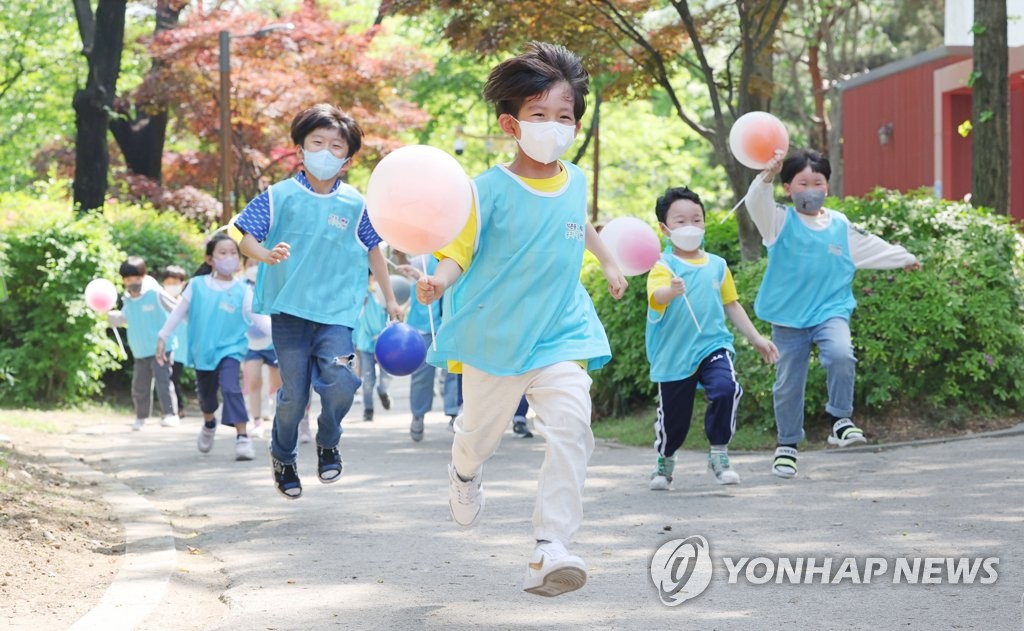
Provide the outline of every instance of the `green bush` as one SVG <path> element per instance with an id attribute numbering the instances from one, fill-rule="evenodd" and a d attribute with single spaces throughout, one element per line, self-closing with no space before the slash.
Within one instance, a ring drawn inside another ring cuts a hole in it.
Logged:
<path id="1" fill-rule="evenodd" d="M 104 213 L 111 226 L 111 234 L 114 241 L 128 255 L 142 256 L 146 260 L 148 273 L 159 279 L 163 268 L 171 264 L 179 265 L 190 275 L 202 263 L 204 256 L 204 238 L 197 226 L 178 214 L 171 212 L 160 212 L 150 207 L 118 204 L 109 204 Z"/>
<path id="2" fill-rule="evenodd" d="M 0 195 L 0 247 L 3 251 L 0 273 L 6 280 L 9 298 L 0 305 L 0 405 L 34 405 L 57 402 L 74 404 L 100 392 L 102 373 L 116 366 L 116 344 L 106 334 L 105 320 L 89 310 L 84 301 L 83 288 L 96 277 L 114 278 L 116 261 L 122 256 L 108 236 L 109 228 L 99 217 L 74 219 L 66 201 L 51 201 L 24 193 Z"/>
<path id="3" fill-rule="evenodd" d="M 859 304 L 850 322 L 858 362 L 855 405 L 860 411 L 878 414 L 906 409 L 927 417 L 941 412 L 944 418 L 1020 410 L 1024 402 L 1024 239 L 1007 219 L 959 202 L 937 201 L 925 192 L 907 194 L 879 191 L 863 199 L 830 200 L 830 205 L 873 234 L 904 245 L 921 259 L 924 268 L 918 272 L 860 270 L 852 287 Z M 593 262 L 584 268 L 584 281 L 592 295 L 613 347 L 613 361 L 596 374 L 593 393 L 597 415 L 619 414 L 630 406 L 653 405 L 655 390 L 648 380 L 644 341 L 646 277 L 632 278 L 628 294 L 619 304 L 609 298 L 598 266 Z M 745 395 L 740 407 L 740 422 L 767 429 L 774 426 L 771 391 L 775 374 L 740 334 L 736 334 L 736 367 Z M 763 260 L 731 266 L 741 301 L 762 333 L 770 334 L 770 325 L 753 317 L 753 303 L 767 262 Z M 824 369 L 813 359 L 809 371 L 805 409 L 809 416 L 821 414 L 827 399 Z M 710 222 L 707 248 L 714 253 L 717 241 L 710 233 Z"/>

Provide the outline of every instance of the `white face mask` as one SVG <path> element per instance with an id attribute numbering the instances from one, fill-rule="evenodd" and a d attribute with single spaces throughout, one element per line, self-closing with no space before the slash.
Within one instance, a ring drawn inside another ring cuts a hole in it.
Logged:
<path id="1" fill-rule="evenodd" d="M 524 153 L 532 159 L 543 164 L 549 164 L 559 159 L 574 142 L 576 131 L 575 125 L 567 125 L 554 121 L 536 122 L 518 121 L 520 128 L 520 138 L 516 140 Z"/>
<path id="2" fill-rule="evenodd" d="M 679 249 L 685 251 L 695 251 L 699 249 L 704 239 L 705 229 L 692 225 L 687 225 L 672 230 L 670 234 L 670 241 Z"/>
<path id="3" fill-rule="evenodd" d="M 326 181 L 331 179 L 338 175 L 341 169 L 347 162 L 349 158 L 338 158 L 327 149 L 317 151 L 309 151 L 303 150 L 303 164 L 308 173 L 317 179 Z"/>
<path id="4" fill-rule="evenodd" d="M 244 275 L 250 282 L 255 283 L 257 278 L 258 267 L 254 265 L 245 268 Z"/>
<path id="5" fill-rule="evenodd" d="M 182 284 L 173 284 L 164 286 L 164 289 L 170 296 L 175 297 L 179 296 L 182 293 L 184 285 Z"/>

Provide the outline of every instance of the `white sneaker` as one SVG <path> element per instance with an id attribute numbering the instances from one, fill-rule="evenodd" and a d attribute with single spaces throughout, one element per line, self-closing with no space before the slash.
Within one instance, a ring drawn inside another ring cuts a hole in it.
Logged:
<path id="1" fill-rule="evenodd" d="M 136 418 L 131 427 L 131 431 L 140 431 L 144 426 L 146 419 L 142 418 Z"/>
<path id="2" fill-rule="evenodd" d="M 708 457 L 708 468 L 713 474 L 718 483 L 725 485 L 739 484 L 740 478 L 739 474 L 732 468 L 727 452 L 709 452 Z"/>
<path id="3" fill-rule="evenodd" d="M 254 452 L 251 440 L 248 436 L 237 436 L 235 447 L 236 459 L 238 461 L 254 460 Z"/>
<path id="4" fill-rule="evenodd" d="M 473 526 L 482 512 L 484 505 L 484 498 L 481 481 L 482 470 L 477 472 L 476 476 L 468 481 L 463 481 L 459 476 L 453 466 L 449 464 L 448 468 L 449 474 L 449 505 L 452 516 L 456 523 L 467 528 Z"/>
<path id="5" fill-rule="evenodd" d="M 312 442 L 313 438 L 310 428 L 310 423 L 308 418 L 303 418 L 299 426 L 299 444 L 308 444 Z"/>
<path id="6" fill-rule="evenodd" d="M 180 425 L 180 420 L 178 416 L 174 415 L 166 415 L 161 419 L 160 424 L 163 427 L 175 427 Z"/>
<path id="7" fill-rule="evenodd" d="M 580 557 L 570 554 L 560 541 L 538 543 L 529 562 L 523 590 L 536 595 L 551 597 L 580 589 L 586 583 L 587 577 L 586 565 Z"/>
<path id="8" fill-rule="evenodd" d="M 248 433 L 254 438 L 260 439 L 264 438 L 265 428 L 261 418 L 257 417 L 253 421 L 251 428 Z"/>
<path id="9" fill-rule="evenodd" d="M 214 438 L 216 430 L 216 426 L 213 428 L 207 428 L 204 423 L 197 438 L 197 448 L 202 453 L 208 453 L 212 448 L 214 442 Z"/>

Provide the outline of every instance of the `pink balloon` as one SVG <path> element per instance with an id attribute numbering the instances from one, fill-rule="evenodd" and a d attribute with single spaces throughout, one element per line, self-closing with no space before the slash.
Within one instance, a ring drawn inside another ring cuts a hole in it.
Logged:
<path id="1" fill-rule="evenodd" d="M 653 228 L 642 220 L 634 217 L 618 217 L 609 222 L 600 232 L 600 237 L 606 245 L 625 276 L 637 276 L 648 272 L 660 258 L 661 250 L 661 242 Z"/>
<path id="2" fill-rule="evenodd" d="M 98 312 L 103 313 L 109 311 L 116 305 L 117 297 L 117 291 L 114 285 L 108 280 L 102 278 L 98 278 L 89 282 L 86 287 L 84 293 L 86 304 L 92 309 Z"/>
<path id="3" fill-rule="evenodd" d="M 393 151 L 381 160 L 370 175 L 366 191 L 366 201 L 369 218 L 378 234 L 388 243 L 397 249 L 411 255 L 431 253 L 452 242 L 466 225 L 472 205 L 472 192 L 469 179 L 459 163 L 451 156 L 442 150 L 425 145 L 410 145 Z"/>
<path id="4" fill-rule="evenodd" d="M 776 151 L 787 152 L 789 145 L 788 132 L 780 120 L 767 112 L 755 111 L 745 114 L 735 121 L 730 131 L 729 140 L 730 149 L 738 161 L 751 169 L 763 169 L 774 156 Z"/>

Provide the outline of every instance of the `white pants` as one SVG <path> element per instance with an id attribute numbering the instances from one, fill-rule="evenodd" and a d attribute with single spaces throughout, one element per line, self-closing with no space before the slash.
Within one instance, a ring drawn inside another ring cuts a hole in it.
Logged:
<path id="1" fill-rule="evenodd" d="M 580 525 L 582 516 L 582 498 L 587 464 L 595 446 L 590 424 L 591 404 L 589 389 L 592 381 L 580 365 L 574 362 L 561 362 L 516 376 L 498 376 L 464 365 L 463 384 L 464 402 L 463 413 L 455 425 L 455 436 L 452 449 L 452 462 L 456 471 L 464 478 L 475 476 L 485 461 L 495 453 L 524 393 L 536 415 L 534 431 L 546 440 L 545 457 L 539 473 L 538 491 L 533 518 L 535 539 L 569 543 Z"/>

